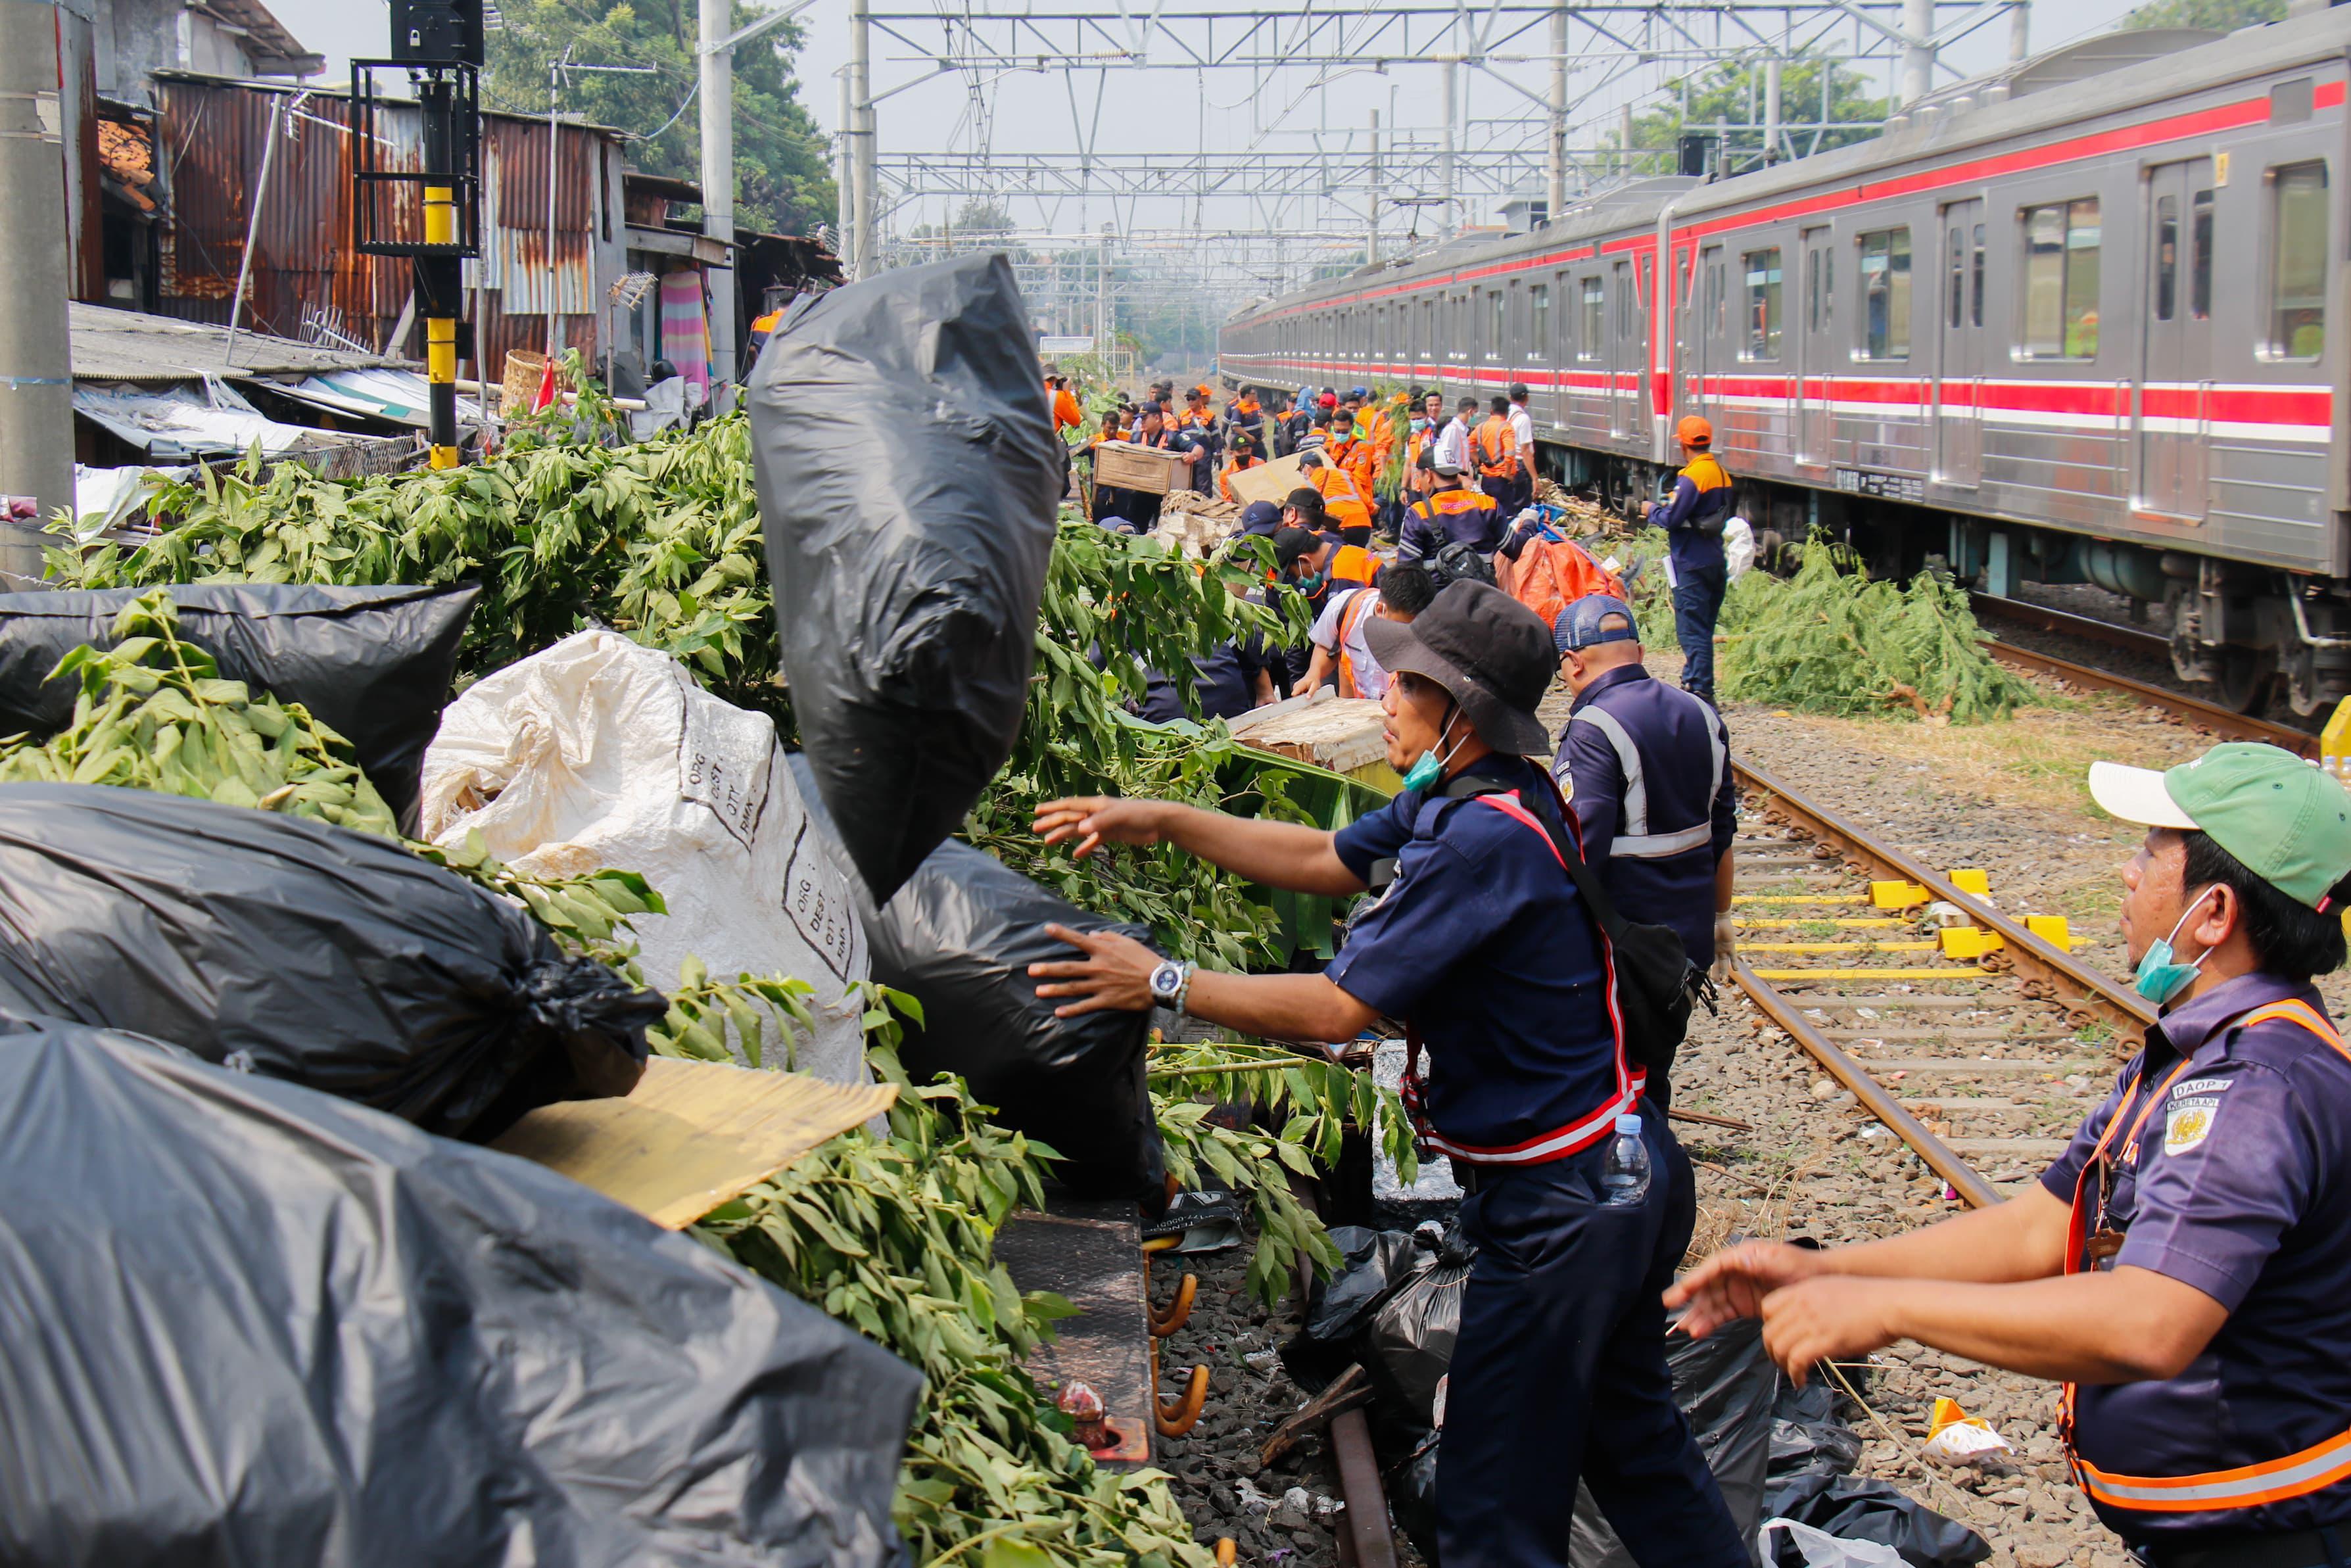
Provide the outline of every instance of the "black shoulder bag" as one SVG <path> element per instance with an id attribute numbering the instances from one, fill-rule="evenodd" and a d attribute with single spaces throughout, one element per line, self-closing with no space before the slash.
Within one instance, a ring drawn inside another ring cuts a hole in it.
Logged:
<path id="1" fill-rule="evenodd" d="M 1702 1003 L 1710 1014 L 1716 1011 L 1716 990 L 1706 970 L 1691 961 L 1681 937 L 1667 925 L 1627 922 L 1587 864 L 1573 837 L 1562 831 L 1548 814 L 1529 807 L 1548 837 L 1614 955 L 1617 993 L 1628 1060 L 1660 1078 L 1668 1074 L 1696 1005 Z M 1443 798 L 1458 800 L 1510 792 L 1490 779 L 1463 775 L 1445 786 Z M 1562 814 L 1568 808 L 1552 783 L 1552 805 Z"/>

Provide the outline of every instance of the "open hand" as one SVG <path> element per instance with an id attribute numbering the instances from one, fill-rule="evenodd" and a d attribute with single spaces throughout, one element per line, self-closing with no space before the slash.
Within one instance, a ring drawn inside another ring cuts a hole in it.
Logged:
<path id="1" fill-rule="evenodd" d="M 1074 837 L 1080 838 L 1073 858 L 1083 860 L 1105 841 L 1146 846 L 1157 844 L 1162 837 L 1160 803 L 1106 797 L 1061 798 L 1039 805 L 1031 826 L 1046 845 L 1057 844 Z"/>
<path id="2" fill-rule="evenodd" d="M 1030 977 L 1058 982 L 1037 987 L 1036 994 L 1043 998 L 1071 998 L 1079 999 L 1055 1009 L 1056 1018 L 1068 1018 L 1097 1010 L 1148 1011 L 1155 1004 L 1149 987 L 1150 976 L 1163 960 L 1155 951 L 1133 938 L 1114 931 L 1082 933 L 1056 923 L 1046 926 L 1047 933 L 1081 951 L 1081 958 L 1031 964 L 1028 971 Z"/>
<path id="3" fill-rule="evenodd" d="M 1664 1301 L 1667 1309 L 1687 1308 L 1679 1326 L 1691 1339 L 1701 1339 L 1725 1324 L 1740 1318 L 1763 1316 L 1765 1299 L 1781 1289 L 1824 1271 L 1820 1252 L 1782 1243 L 1752 1241 L 1727 1249 L 1706 1260 L 1665 1293 Z"/>
<path id="4" fill-rule="evenodd" d="M 1800 1388 L 1812 1367 L 1823 1361 L 1848 1360 L 1866 1355 L 1901 1337 L 1894 1316 L 1897 1297 L 1910 1281 L 1824 1274 L 1789 1285 L 1768 1295 L 1762 1305 L 1765 1350 Z"/>

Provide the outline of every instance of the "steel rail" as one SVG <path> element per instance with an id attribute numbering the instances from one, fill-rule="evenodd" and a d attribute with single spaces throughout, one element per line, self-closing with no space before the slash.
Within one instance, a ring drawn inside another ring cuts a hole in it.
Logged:
<path id="1" fill-rule="evenodd" d="M 2164 635 L 2046 606 L 1970 591 L 1970 605 L 1979 618 L 1990 617 L 2031 625 L 2046 632 L 2102 642 L 2156 658 L 2169 659 L 2170 643 Z"/>
<path id="2" fill-rule="evenodd" d="M 1971 1207 L 1990 1207 L 2004 1201 L 1999 1192 L 1938 1136 L 1931 1133 L 1856 1061 L 1834 1043 L 1804 1017 L 1799 1006 L 1768 981 L 1761 979 L 1743 959 L 1734 961 L 1731 973 L 1739 985 L 1774 1024 L 1787 1033 L 1858 1099 L 1859 1103 L 1907 1145 Z"/>
<path id="3" fill-rule="evenodd" d="M 2053 676 L 2089 688 L 2116 692 L 2230 738 L 2270 743 L 2310 758 L 2317 756 L 2318 737 L 2313 734 L 2239 713 L 2225 707 L 2122 675 L 1996 641 L 1986 644 L 1986 652 L 1996 660 L 2013 668 Z"/>
<path id="4" fill-rule="evenodd" d="M 1777 812 L 1802 831 L 1888 878 L 1898 878 L 1925 887 L 1932 897 L 1949 904 L 2003 939 L 2004 951 L 2018 971 L 2050 985 L 2060 1006 L 2097 1018 L 2136 1037 L 2157 1019 L 2156 1010 L 2134 993 L 2093 970 L 1978 897 L 1965 892 L 1906 852 L 1878 841 L 1819 804 L 1752 766 L 1733 758 L 1733 771 L 1741 789 L 1763 799 L 1765 810 Z"/>

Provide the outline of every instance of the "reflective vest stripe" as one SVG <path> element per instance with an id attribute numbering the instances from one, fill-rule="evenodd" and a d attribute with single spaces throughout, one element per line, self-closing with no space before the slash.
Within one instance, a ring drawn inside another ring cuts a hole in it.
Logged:
<path id="1" fill-rule="evenodd" d="M 2275 1460 L 2233 1469 L 2174 1477 L 2143 1477 L 2102 1470 L 2083 1458 L 2074 1446 L 2074 1413 L 2078 1389 L 2070 1382 L 2064 1386 L 2060 1403 L 2061 1428 L 2078 1484 L 2095 1500 L 2118 1509 L 2147 1513 L 2220 1511 L 2262 1506 L 2308 1495 L 2351 1478 L 2351 1429 Z M 2351 1051 L 2339 1032 L 2319 1013 L 2304 1002 L 2290 1000 L 2262 1006 L 2242 1016 L 2231 1027 L 2240 1029 L 2263 1021 L 2283 1020 L 2296 1023 L 2350 1060 Z M 2136 1098 L 2140 1085 L 2134 1083 L 2078 1177 L 2069 1225 L 2066 1273 L 2078 1272 L 2084 1230 L 2083 1203 L 2090 1175 Z M 2184 1059 L 2149 1096 L 2125 1141 L 2135 1147 L 2138 1131 L 2189 1065 Z"/>
<path id="2" fill-rule="evenodd" d="M 1639 749 L 1623 722 L 1594 702 L 1581 707 L 1571 716 L 1571 723 L 1584 722 L 1598 729 L 1614 750 L 1624 777 L 1623 831 L 1612 842 L 1610 858 L 1662 858 L 1688 852 L 1711 842 L 1711 818 L 1694 826 L 1667 833 L 1650 833 L 1645 775 Z M 1706 731 L 1710 750 L 1711 776 L 1708 798 L 1709 813 L 1719 791 L 1727 759 L 1726 747 L 1708 714 Z M 1678 692 L 1690 702 L 1702 704 L 1702 699 Z"/>
<path id="3" fill-rule="evenodd" d="M 1375 591 L 1366 588 L 1353 591 L 1342 606 L 1335 641 L 1338 656 L 1339 694 L 1343 699 L 1360 695 L 1354 666 L 1349 646 L 1349 638 L 1374 595 Z"/>
<path id="4" fill-rule="evenodd" d="M 1423 1125 L 1417 1128 L 1426 1147 L 1469 1164 L 1503 1166 L 1547 1163 L 1590 1148 L 1614 1129 L 1615 1116 L 1634 1111 L 1646 1084 L 1646 1070 L 1630 1069 L 1625 1053 L 1623 1017 L 1619 1007 L 1613 949 L 1604 934 L 1593 932 L 1603 956 L 1608 1011 L 1612 1026 L 1615 1092 L 1602 1105 L 1573 1122 L 1510 1145 L 1479 1146 L 1451 1141 Z M 1476 802 L 1499 810 L 1537 834 L 1564 872 L 1567 866 L 1549 831 L 1513 791 L 1474 797 Z M 1405 1075 L 1408 1103 L 1418 1103 L 1420 1040 L 1412 1034 Z"/>

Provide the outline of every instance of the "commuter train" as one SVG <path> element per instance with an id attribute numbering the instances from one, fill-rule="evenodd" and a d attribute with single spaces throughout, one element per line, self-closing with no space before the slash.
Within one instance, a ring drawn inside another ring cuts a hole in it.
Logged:
<path id="1" fill-rule="evenodd" d="M 2176 29 L 2105 35 L 1921 100 L 1868 142 L 1719 181 L 1652 177 L 1605 193 L 1524 235 L 1465 241 L 1244 308 L 1222 328 L 1218 374 L 1232 388 L 1412 383 L 1480 397 L 1525 382 L 1545 471 L 1626 507 L 1672 470 L 1674 421 L 1706 414 L 1750 522 L 1793 538 L 1822 526 L 1853 542 L 1878 572 L 1909 573 L 1938 559 L 1963 580 L 2000 595 L 2020 581 L 2093 582 L 2139 601 L 2168 601 L 2176 669 L 2239 706 L 2258 706 L 2276 681 L 2305 716 L 2351 691 L 2351 472 L 2346 472 L 2346 335 L 2333 319 L 2351 273 L 2351 246 L 2331 174 L 2346 144 L 2351 11 L 2328 11 L 2225 36 Z"/>

